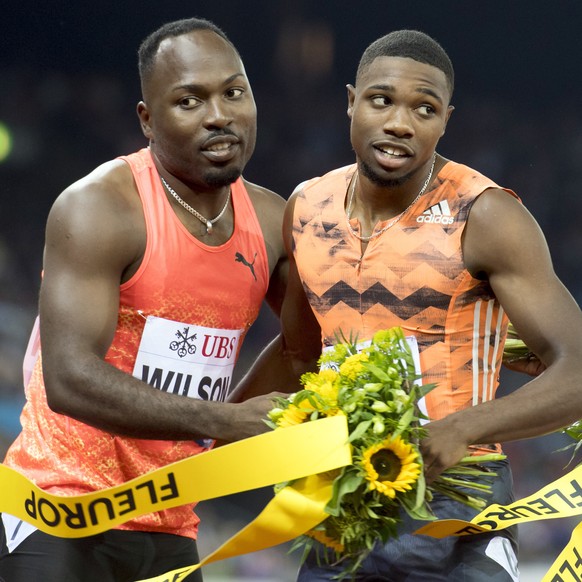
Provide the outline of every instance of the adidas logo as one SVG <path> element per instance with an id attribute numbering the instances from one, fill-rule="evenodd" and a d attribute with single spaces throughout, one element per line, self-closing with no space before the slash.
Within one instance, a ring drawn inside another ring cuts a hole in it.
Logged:
<path id="1" fill-rule="evenodd" d="M 454 217 L 451 215 L 450 208 L 447 201 L 444 200 L 430 207 L 421 215 L 416 218 L 417 222 L 422 223 L 432 223 L 446 225 L 451 225 L 454 221 Z"/>

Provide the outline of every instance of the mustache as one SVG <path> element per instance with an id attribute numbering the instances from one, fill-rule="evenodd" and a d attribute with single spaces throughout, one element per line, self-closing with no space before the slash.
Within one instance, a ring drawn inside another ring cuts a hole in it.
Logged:
<path id="1" fill-rule="evenodd" d="M 222 129 L 215 130 L 211 132 L 210 132 L 206 138 L 207 139 L 211 139 L 215 137 L 231 136 L 239 138 L 238 137 L 238 135 L 229 128 L 224 128 Z"/>

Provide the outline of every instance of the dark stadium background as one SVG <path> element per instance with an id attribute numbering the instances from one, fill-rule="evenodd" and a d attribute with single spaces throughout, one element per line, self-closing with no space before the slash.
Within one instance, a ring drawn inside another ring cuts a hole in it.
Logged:
<path id="1" fill-rule="evenodd" d="M 53 200 L 65 187 L 103 161 L 146 145 L 136 120 L 135 105 L 140 98 L 135 53 L 142 38 L 166 21 L 193 16 L 210 18 L 225 30 L 243 57 L 259 109 L 258 145 L 245 176 L 287 197 L 299 181 L 353 161 L 348 139 L 345 84 L 353 81 L 359 56 L 370 42 L 394 28 L 416 28 L 431 34 L 447 49 L 456 70 L 455 111 L 439 149 L 442 155 L 473 166 L 518 193 L 545 231 L 557 272 L 579 302 L 582 298 L 582 48 L 582 3 L 578 0 L 520 0 L 362 1 L 252 0 L 138 2 L 134 0 L 93 2 L 10 0 L 3 4 L 0 20 L 0 153 L 8 135 L 12 148 L 0 161 L 0 453 L 18 432 L 18 415 L 23 399 L 21 360 L 35 315 L 46 216 Z M 567 441 L 556 435 L 506 445 L 512 458 L 518 496 L 525 496 L 565 473 L 568 454 L 554 452 Z M 269 498 L 270 490 L 260 490 L 202 504 L 201 553 L 214 548 L 259 511 Z M 567 542 L 575 520 L 548 520 L 521 528 L 523 580 L 537 580 Z M 208 567 L 207 579 L 292 581 L 298 556 L 286 556 L 286 546 Z M 276 331 L 276 320 L 265 311 L 249 337 L 239 370 L 241 374 L 263 343 Z M 503 372 L 503 392 L 515 389 L 525 378 Z"/>

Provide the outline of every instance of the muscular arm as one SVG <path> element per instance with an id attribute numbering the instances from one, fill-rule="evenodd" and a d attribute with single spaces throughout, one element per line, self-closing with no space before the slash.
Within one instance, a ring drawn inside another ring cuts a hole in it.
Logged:
<path id="1" fill-rule="evenodd" d="M 283 222 L 283 240 L 285 244 L 288 264 L 287 281 L 285 293 L 281 308 L 281 333 L 271 341 L 261 353 L 254 364 L 232 393 L 231 400 L 235 402 L 274 390 L 290 393 L 299 389 L 299 376 L 309 370 L 315 370 L 321 347 L 321 331 L 307 300 L 292 253 L 292 220 L 295 197 L 292 196 L 286 206 Z"/>
<path id="2" fill-rule="evenodd" d="M 534 437 L 555 431 L 582 417 L 582 392 L 579 385 L 582 368 L 582 315 L 576 303 L 554 272 L 545 238 L 536 222 L 522 205 L 506 193 L 498 190 L 490 190 L 481 195 L 474 204 L 467 225 L 463 245 L 466 266 L 475 277 L 487 277 L 494 292 L 519 334 L 546 367 L 545 371 L 508 396 L 464 410 L 428 425 L 429 437 L 423 444 L 424 460 L 431 466 L 429 478 L 458 461 L 469 444 L 500 442 Z"/>
<path id="3" fill-rule="evenodd" d="M 161 392 L 106 363 L 103 359 L 111 343 L 116 328 L 119 303 L 119 286 L 125 274 L 138 266 L 145 247 L 145 229 L 141 206 L 129 170 L 120 162 L 114 162 L 99 169 L 64 192 L 53 205 L 47 225 L 43 280 L 40 295 L 41 340 L 43 351 L 43 367 L 48 403 L 52 410 L 113 433 L 143 438 L 170 439 L 192 439 L 204 436 L 234 440 L 262 432 L 266 428 L 260 419 L 272 405 L 269 399 L 242 405 L 207 402 Z"/>

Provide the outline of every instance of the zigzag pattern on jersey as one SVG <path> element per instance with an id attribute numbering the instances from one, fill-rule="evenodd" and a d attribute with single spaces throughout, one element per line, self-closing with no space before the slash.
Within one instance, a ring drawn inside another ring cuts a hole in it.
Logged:
<path id="1" fill-rule="evenodd" d="M 332 286 L 320 296 L 313 292 L 309 287 L 305 287 L 307 296 L 312 306 L 319 314 L 324 315 L 340 301 L 350 308 L 355 310 L 360 314 L 365 313 L 374 306 L 378 304 L 384 307 L 389 307 L 390 311 L 403 322 L 425 310 L 423 306 L 428 299 L 436 309 L 447 309 L 451 299 L 450 295 L 441 294 L 432 289 L 425 287 L 419 289 L 402 300 L 390 291 L 381 283 L 377 282 L 363 292 L 360 293 L 344 281 L 340 281 Z"/>
<path id="2" fill-rule="evenodd" d="M 382 275 L 380 279 L 367 275 L 366 267 L 360 267 L 358 252 L 346 239 L 346 231 L 341 223 L 324 220 L 316 214 L 311 220 L 301 220 L 295 234 L 302 237 L 302 252 L 319 260 L 309 261 L 310 275 L 304 282 L 305 289 L 313 309 L 323 317 L 340 302 L 362 314 L 376 304 L 380 304 L 391 311 L 398 319 L 404 322 L 423 311 L 423 305 L 430 304 L 434 307 L 446 310 L 452 297 L 451 290 L 456 287 L 456 280 L 464 276 L 464 265 L 451 259 L 458 250 L 454 245 L 443 244 L 443 238 L 455 236 L 456 232 L 444 232 L 438 240 L 439 246 L 435 246 L 434 235 L 415 225 L 401 229 L 397 244 L 390 245 L 390 263 L 383 256 L 382 265 Z M 345 279 L 361 283 L 361 291 L 348 283 Z M 365 260 L 372 263 L 373 257 Z M 359 267 L 362 273 L 356 274 Z"/>

